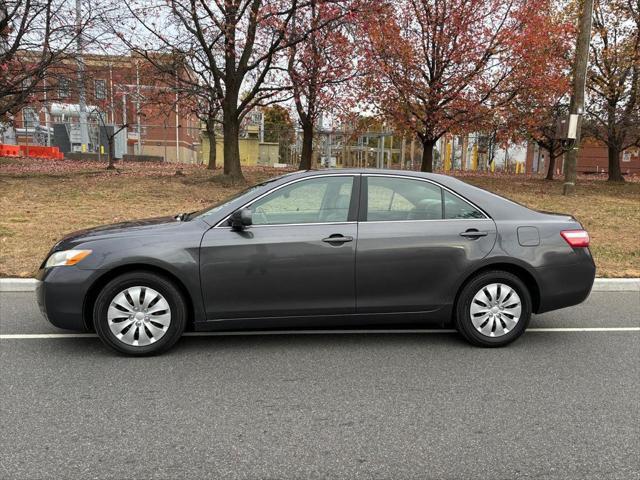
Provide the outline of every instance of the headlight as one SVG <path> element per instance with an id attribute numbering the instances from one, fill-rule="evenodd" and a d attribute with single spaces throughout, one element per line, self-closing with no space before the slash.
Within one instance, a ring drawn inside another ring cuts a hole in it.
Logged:
<path id="1" fill-rule="evenodd" d="M 47 260 L 45 267 L 46 268 L 58 266 L 68 266 L 76 264 L 85 258 L 92 253 L 92 250 L 67 250 L 53 253 Z"/>

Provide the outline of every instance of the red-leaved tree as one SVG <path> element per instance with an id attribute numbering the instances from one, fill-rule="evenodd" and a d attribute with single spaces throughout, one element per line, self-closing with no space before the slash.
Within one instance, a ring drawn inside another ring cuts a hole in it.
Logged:
<path id="1" fill-rule="evenodd" d="M 502 131 L 507 131 L 513 140 L 532 140 L 541 148 L 547 151 L 549 160 L 546 178 L 552 181 L 557 160 L 571 147 L 558 137 L 558 124 L 568 116 L 569 97 L 571 85 L 571 70 L 576 31 L 572 16 L 575 12 L 567 11 L 554 2 L 548 1 L 537 5 L 536 9 L 521 12 L 528 15 L 527 21 L 522 23 L 521 40 L 514 43 L 512 53 L 518 68 L 512 81 L 518 82 L 514 87 L 516 94 L 513 100 L 500 109 L 502 120 L 498 126 Z"/>
<path id="2" fill-rule="evenodd" d="M 433 148 L 438 139 L 447 132 L 477 131 L 495 124 L 496 118 L 508 118 L 508 112 L 503 112 L 532 81 L 538 78 L 543 82 L 546 66 L 555 53 L 550 49 L 536 48 L 542 36 L 549 34 L 543 5 L 523 0 L 396 0 L 385 2 L 383 11 L 363 18 L 362 26 L 365 36 L 362 46 L 369 73 L 363 83 L 364 92 L 379 111 L 416 134 L 423 146 L 422 171 L 433 171 Z"/>
<path id="3" fill-rule="evenodd" d="M 357 64 L 353 57 L 353 42 L 349 31 L 357 5 L 351 1 L 337 2 L 333 0 L 310 0 L 308 9 L 301 9 L 296 15 L 290 26 L 290 35 L 294 38 L 301 38 L 305 32 L 310 32 L 302 42 L 292 42 L 288 50 L 287 71 L 291 85 L 292 95 L 303 136 L 300 169 L 311 169 L 313 145 L 314 127 L 318 119 L 323 113 L 336 110 L 347 102 L 350 97 L 346 85 L 356 74 Z"/>

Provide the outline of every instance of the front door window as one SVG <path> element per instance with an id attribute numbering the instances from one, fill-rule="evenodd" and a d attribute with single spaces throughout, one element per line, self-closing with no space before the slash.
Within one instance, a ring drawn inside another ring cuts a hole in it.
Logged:
<path id="1" fill-rule="evenodd" d="M 267 225 L 347 222 L 351 201 L 353 182 L 353 176 L 326 176 L 321 178 L 308 179 L 287 185 L 254 202 L 251 207 L 254 225 Z"/>

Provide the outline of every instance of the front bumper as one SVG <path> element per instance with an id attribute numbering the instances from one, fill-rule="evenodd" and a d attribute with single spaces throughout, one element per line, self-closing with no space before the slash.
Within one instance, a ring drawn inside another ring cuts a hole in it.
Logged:
<path id="1" fill-rule="evenodd" d="M 39 270 L 36 277 L 40 281 L 36 288 L 36 296 L 38 305 L 44 317 L 56 327 L 72 330 L 83 331 L 87 329 L 84 320 L 84 302 L 96 271 L 88 270 L 82 270 L 74 266 L 65 266 Z"/>

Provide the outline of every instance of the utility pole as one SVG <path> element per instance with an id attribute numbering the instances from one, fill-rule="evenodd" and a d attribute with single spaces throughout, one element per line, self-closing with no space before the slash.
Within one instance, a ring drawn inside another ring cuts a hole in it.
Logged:
<path id="1" fill-rule="evenodd" d="M 137 59 L 135 60 L 136 74 L 136 99 L 135 103 L 136 115 L 136 129 L 137 133 L 136 154 L 141 155 L 142 154 L 141 143 L 141 126 L 140 103 L 140 86 L 139 63 Z"/>
<path id="2" fill-rule="evenodd" d="M 76 30 L 77 52 L 77 69 L 79 108 L 79 119 L 81 146 L 81 151 L 84 152 L 87 150 L 89 144 L 88 121 L 86 102 L 84 79 L 84 72 L 85 68 L 83 56 L 82 20 L 82 0 L 76 0 Z"/>
<path id="3" fill-rule="evenodd" d="M 577 115 L 576 135 L 574 146 L 569 150 L 565 156 L 565 163 L 564 167 L 565 175 L 565 181 L 563 185 L 563 195 L 571 194 L 575 189 L 576 177 L 577 155 L 580 147 L 582 122 L 584 113 L 585 92 L 592 24 L 593 4 L 593 0 L 582 0 L 582 10 L 579 25 L 579 30 L 573 69 L 573 89 L 570 104 L 570 115 Z"/>
<path id="4" fill-rule="evenodd" d="M 175 103 L 175 150 L 176 156 L 175 160 L 178 164 L 180 162 L 180 158 L 179 143 L 180 139 L 179 130 L 180 126 L 179 122 L 180 118 L 179 109 L 179 104 L 178 73 L 176 70 L 176 75 L 175 80 L 176 84 Z M 217 148 L 214 144 L 212 148 Z M 210 148 L 212 147 L 210 143 Z"/>
<path id="5" fill-rule="evenodd" d="M 0 23 L 5 23 L 5 29 L 0 31 L 0 54 L 5 55 L 9 49 L 9 36 L 11 29 L 11 25 L 7 24 L 8 18 L 8 7 L 5 1 L 0 4 Z M 0 123 L 0 143 L 17 144 L 17 138 L 11 121 L 6 123 Z"/>
<path id="6" fill-rule="evenodd" d="M 47 141 L 47 146 L 51 146 L 51 137 L 50 126 L 49 107 L 47 95 L 48 88 L 46 79 L 47 81 L 46 75 L 43 79 L 44 99 L 44 108 L 45 122 Z"/>

